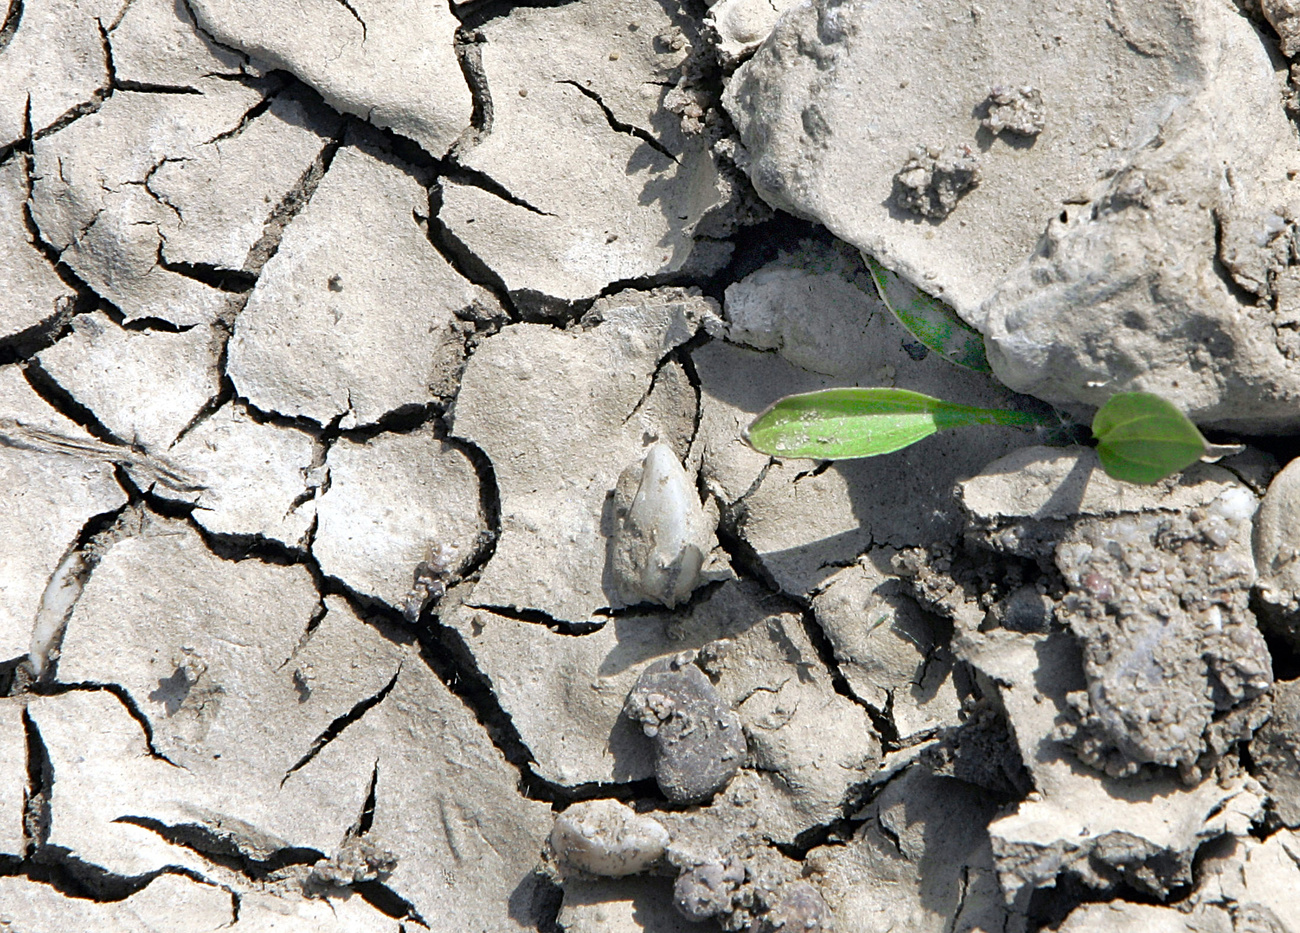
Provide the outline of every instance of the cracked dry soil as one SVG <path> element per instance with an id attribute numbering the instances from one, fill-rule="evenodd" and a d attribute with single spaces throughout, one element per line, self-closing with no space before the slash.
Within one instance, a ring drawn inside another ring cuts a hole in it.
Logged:
<path id="1" fill-rule="evenodd" d="M 538 4 L 485 0 L 0 0 L 0 929 L 8 931 L 452 931 L 920 933 L 1300 933 L 1300 474 L 1287 464 L 1300 449 L 1300 266 L 1299 7 L 1291 0 L 1088 0 L 1084 3 L 824 0 L 583 0 Z M 1110 481 L 1086 446 L 1045 446 L 1009 427 L 935 436 L 890 457 L 831 464 L 763 457 L 740 439 L 748 420 L 780 395 L 838 385 L 897 386 L 984 407 L 1052 404 L 1082 421 L 1113 391 L 1158 390 L 1243 453 L 1143 488 Z M 943 298 L 985 338 L 993 376 L 953 366 L 907 333 L 878 298 L 861 253 Z"/>

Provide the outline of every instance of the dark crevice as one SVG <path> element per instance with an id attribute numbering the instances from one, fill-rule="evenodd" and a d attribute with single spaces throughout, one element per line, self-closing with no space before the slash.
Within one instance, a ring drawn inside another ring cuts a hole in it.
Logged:
<path id="1" fill-rule="evenodd" d="M 348 0 L 336 0 L 340 5 L 349 12 L 356 21 L 362 27 L 362 40 L 364 45 L 368 36 L 368 32 L 366 24 L 357 11 Z"/>
<path id="2" fill-rule="evenodd" d="M 281 782 L 282 787 L 291 775 L 305 766 L 327 745 L 336 738 L 350 725 L 356 722 L 370 710 L 381 703 L 388 695 L 396 684 L 400 674 L 401 664 L 387 684 L 376 693 L 358 702 L 346 713 L 338 717 L 316 738 L 307 752 L 294 765 L 289 768 Z"/>
<path id="3" fill-rule="evenodd" d="M 353 884 L 352 889 L 358 893 L 369 905 L 390 918 L 401 920 L 408 920 L 430 929 L 428 923 L 422 918 L 413 904 L 403 898 L 382 882 L 377 880 Z"/>
<path id="4" fill-rule="evenodd" d="M 199 36 L 212 44 L 213 46 L 236 56 L 246 65 L 249 60 L 249 56 L 238 48 L 221 43 L 201 27 L 191 5 L 190 0 L 179 0 L 191 25 Z"/>
<path id="5" fill-rule="evenodd" d="M 501 531 L 501 521 L 499 491 L 493 466 L 489 458 L 479 447 L 461 438 L 445 437 L 445 442 L 457 449 L 469 459 L 477 474 L 479 489 L 479 509 L 487 528 L 477 539 L 474 551 L 468 556 L 458 576 L 463 580 L 480 572 L 494 555 Z"/>
<path id="6" fill-rule="evenodd" d="M 462 185 L 475 187 L 508 203 L 538 215 L 553 218 L 559 216 L 537 207 L 512 193 L 499 182 L 486 173 L 457 164 L 444 173 L 443 178 L 450 180 Z"/>
<path id="7" fill-rule="evenodd" d="M 10 0 L 4 21 L 0 25 L 0 52 L 3 52 L 11 41 L 20 24 L 24 9 L 24 0 Z"/>
<path id="8" fill-rule="evenodd" d="M 461 22 L 464 29 L 473 29 L 481 27 L 489 21 L 507 16 L 515 9 L 547 9 L 567 6 L 582 0 L 482 0 L 482 2 L 472 2 L 453 8 L 452 12 Z"/>
<path id="9" fill-rule="evenodd" d="M 153 832 L 168 843 L 188 849 L 199 854 L 209 861 L 257 881 L 273 880 L 287 869 L 297 866 L 311 865 L 325 857 L 323 852 L 306 847 L 286 846 L 278 848 L 261 858 L 251 854 L 237 827 L 227 828 L 219 824 L 195 823 L 169 824 L 155 818 L 136 815 L 124 815 L 114 819 L 115 823 L 136 826 Z"/>
<path id="10" fill-rule="evenodd" d="M 23 823 L 25 843 L 25 857 L 29 858 L 48 841 L 50 827 L 50 794 L 53 783 L 52 765 L 38 728 L 25 707 L 22 716 L 24 726 L 27 757 L 27 785 L 24 797 Z"/>
<path id="11" fill-rule="evenodd" d="M 166 260 L 163 254 L 166 238 L 160 234 L 160 240 L 157 258 L 158 265 L 165 270 L 199 282 L 219 291 L 235 294 L 246 294 L 256 285 L 257 275 L 242 270 L 224 269 L 207 263 L 194 263 Z"/>
<path id="12" fill-rule="evenodd" d="M 429 207 L 428 240 L 435 249 L 464 279 L 489 291 L 494 295 L 512 321 L 519 321 L 521 317 L 503 281 L 499 275 L 452 233 L 439 216 L 443 201 L 443 187 L 439 182 L 429 188 L 430 203 Z"/>
<path id="13" fill-rule="evenodd" d="M 78 888 L 86 893 L 80 896 L 100 902 L 115 902 L 124 900 L 142 890 L 159 876 L 171 870 L 180 870 L 178 866 L 171 866 L 134 876 L 116 875 L 98 865 L 81 860 L 65 847 L 47 844 L 36 851 L 28 864 L 48 866 L 56 871 L 56 876 L 74 879 Z"/>
<path id="14" fill-rule="evenodd" d="M 31 691 L 34 695 L 45 696 L 58 696 L 74 692 L 105 692 L 113 695 L 142 729 L 150 757 L 182 770 L 188 770 L 174 762 L 155 748 L 151 723 L 125 688 L 118 684 L 81 681 L 79 682 L 62 682 L 34 685 Z"/>
<path id="15" fill-rule="evenodd" d="M 256 276 L 270 259 L 277 252 L 285 230 L 293 219 L 307 206 L 342 144 L 344 136 L 341 131 L 324 145 L 314 161 L 306 170 L 295 185 L 273 209 L 264 224 L 262 234 L 250 249 L 244 264 L 244 271 Z"/>
<path id="16" fill-rule="evenodd" d="M 579 636 L 591 634 L 603 628 L 606 623 L 603 619 L 598 621 L 576 622 L 560 620 L 540 610 L 510 606 L 492 605 L 482 605 L 466 603 L 466 608 L 485 611 L 506 618 L 525 623 L 542 625 L 557 634 Z M 603 615 L 611 610 L 603 609 L 597 611 L 592 615 Z"/>
<path id="17" fill-rule="evenodd" d="M 348 839 L 358 838 L 368 833 L 372 827 L 377 797 L 377 791 L 379 775 L 379 763 L 376 758 L 372 769 L 372 773 L 367 792 L 357 821 L 349 830 L 347 834 Z"/>
<path id="18" fill-rule="evenodd" d="M 435 435 L 440 440 L 445 432 L 445 427 L 439 416 L 441 412 L 441 404 L 434 402 L 422 404 L 412 403 L 388 411 L 375 421 L 353 428 L 339 430 L 338 436 L 358 444 L 367 442 L 383 434 L 409 434 L 420 430 L 432 424 Z"/>
<path id="19" fill-rule="evenodd" d="M 77 400 L 45 370 L 37 359 L 33 359 L 24 366 L 24 374 L 29 385 L 43 400 L 97 439 L 106 443 L 124 447 L 124 453 L 129 452 L 129 445 L 105 426 L 92 411 Z"/>
<path id="20" fill-rule="evenodd" d="M 570 85 L 586 97 L 592 100 L 603 112 L 610 127 L 617 132 L 630 135 L 646 143 L 662 155 L 677 164 L 678 159 L 666 146 L 650 133 L 642 128 L 620 121 L 605 103 L 599 93 L 572 80 L 561 80 L 556 83 Z"/>
<path id="21" fill-rule="evenodd" d="M 235 397 L 235 390 L 232 379 L 226 374 L 226 364 L 228 341 L 223 341 L 218 360 L 218 370 L 221 374 L 218 392 L 208 400 L 180 431 L 171 446 L 178 444 L 191 432 L 209 419 Z"/>
<path id="22" fill-rule="evenodd" d="M 159 94 L 184 95 L 203 95 L 199 89 L 187 86 L 165 85 L 119 79 L 114 79 L 114 91 Z"/>
<path id="23" fill-rule="evenodd" d="M 264 92 L 264 97 L 243 114 L 239 122 L 233 127 L 220 133 L 206 141 L 203 145 L 211 145 L 236 138 L 242 134 L 254 120 L 270 109 L 278 94 L 284 89 L 286 78 L 278 73 L 264 82 L 259 82 L 256 88 Z M 236 79 L 243 83 L 247 83 L 246 79 Z M 262 86 L 269 83 L 269 87 Z"/>
<path id="24" fill-rule="evenodd" d="M 815 467 L 796 474 L 792 481 L 793 483 L 797 483 L 806 478 L 815 478 L 822 475 L 833 466 L 833 461 L 829 460 L 819 462 Z"/>

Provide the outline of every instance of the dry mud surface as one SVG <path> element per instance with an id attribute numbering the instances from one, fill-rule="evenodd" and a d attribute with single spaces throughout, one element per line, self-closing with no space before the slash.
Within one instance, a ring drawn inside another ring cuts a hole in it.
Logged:
<path id="1" fill-rule="evenodd" d="M 910 0 L 575 0 L 553 3 L 367 0 L 0 0 L 0 931 L 285 931 L 903 933 L 1300 933 L 1300 466 L 1300 200 L 1299 5 L 1292 0 Z M 1109 479 L 1091 449 L 1000 427 L 937 435 L 892 456 L 833 463 L 766 458 L 741 440 L 751 418 L 783 394 L 841 385 L 896 386 L 984 407 L 1055 407 L 1082 422 L 1114 391 L 1159 391 L 1239 454 L 1142 487 Z M 906 332 L 877 296 L 863 254 L 949 303 L 985 340 L 993 376 L 953 366 Z"/>

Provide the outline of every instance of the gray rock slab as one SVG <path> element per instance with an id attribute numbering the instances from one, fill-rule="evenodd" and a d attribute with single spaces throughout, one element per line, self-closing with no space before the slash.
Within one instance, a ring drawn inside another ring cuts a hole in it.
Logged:
<path id="1" fill-rule="evenodd" d="M 4 311 L 0 325 L 0 339 L 11 337 L 50 320 L 74 299 L 76 293 L 61 280 L 48 260 L 36 247 L 25 224 L 24 207 L 28 192 L 29 180 L 25 158 L 12 158 L 0 166 L 0 294 L 5 295 Z"/>
<path id="2" fill-rule="evenodd" d="M 310 574 L 300 565 L 277 566 L 252 559 L 233 561 L 215 556 L 191 528 L 166 522 L 148 533 L 115 543 L 95 569 L 74 610 L 63 641 L 57 676 L 64 681 L 118 684 L 150 725 L 152 748 L 202 785 L 190 797 L 161 794 L 136 814 L 171 825 L 192 824 L 212 833 L 228 818 L 236 828 L 226 830 L 240 847 L 263 859 L 287 840 L 325 852 L 337 847 L 364 804 L 374 760 L 356 760 L 351 771 L 315 781 L 301 769 L 332 724 L 390 690 L 405 656 L 400 646 L 356 617 L 344 601 L 331 597 L 322 606 Z"/>
<path id="3" fill-rule="evenodd" d="M 690 933 L 698 933 L 701 925 L 680 915 L 672 905 L 672 884 L 667 878 L 634 877 L 628 878 L 565 882 L 564 898 L 558 917 L 559 928 L 566 933 Z"/>
<path id="4" fill-rule="evenodd" d="M 610 519 L 607 499 L 624 467 L 643 458 L 647 447 L 661 439 L 683 455 L 694 427 L 694 395 L 685 380 L 653 378 L 661 359 L 692 336 L 710 312 L 711 303 L 695 294 L 671 289 L 648 292 L 623 292 L 595 304 L 590 326 L 566 330 L 530 323 L 512 325 L 483 340 L 466 367 L 453 411 L 452 433 L 478 446 L 492 461 L 501 502 L 501 533 L 494 553 L 473 593 L 473 604 L 539 610 L 559 620 L 585 622 L 596 610 L 622 603 L 605 583 Z"/>
<path id="5" fill-rule="evenodd" d="M 263 98 L 258 89 L 212 77 L 200 85 L 198 94 L 120 92 L 108 99 L 99 110 L 34 143 L 34 178 L 30 209 L 42 237 L 95 292 L 121 310 L 127 320 L 156 317 L 180 326 L 212 322 L 231 307 L 231 295 L 164 266 L 159 254 L 168 232 L 182 222 L 176 211 L 149 191 L 150 173 L 165 161 L 197 157 L 205 144 L 238 128 L 246 113 Z"/>
<path id="6" fill-rule="evenodd" d="M 245 52 L 262 67 L 288 70 L 319 92 L 329 105 L 412 139 L 435 157 L 441 157 L 470 124 L 472 99 L 452 44 L 458 23 L 448 6 L 412 4 L 398 0 L 357 0 L 348 4 L 319 0 L 302 3 L 285 0 L 253 6 L 227 0 L 197 0 L 190 5 L 201 29 L 217 41 Z"/>
<path id="7" fill-rule="evenodd" d="M 701 421 L 693 456 L 701 456 L 701 473 L 733 515 L 739 534 L 757 551 L 765 567 L 785 591 L 802 597 L 814 590 L 839 568 L 874 546 L 928 542 L 955 534 L 960 520 L 950 492 L 956 479 L 974 474 L 989 461 L 1025 443 L 1026 434 L 1011 428 L 979 428 L 967 432 L 938 434 L 891 456 L 838 462 L 820 473 L 814 461 L 802 460 L 769 460 L 743 443 L 742 431 L 764 408 L 783 395 L 854 383 L 861 385 L 895 385 L 943 398 L 962 398 L 980 406 L 1005 407 L 1012 397 L 989 379 L 953 366 L 932 355 L 917 363 L 902 347 L 910 338 L 898 324 L 881 312 L 871 320 L 859 345 L 860 370 L 831 378 L 801 369 L 779 355 L 758 352 L 716 340 L 691 355 L 701 382 Z"/>
<path id="8" fill-rule="evenodd" d="M 995 798 L 961 781 L 931 775 L 922 768 L 912 767 L 888 783 L 866 811 L 867 820 L 845 844 L 813 848 L 805 863 L 805 871 L 820 883 L 839 929 L 876 933 L 938 933 L 954 929 L 1023 931 L 1025 921 L 1003 903 L 986 828 L 999 807 Z"/>
<path id="9" fill-rule="evenodd" d="M 1208 917 L 1201 915 L 1193 918 L 1174 908 L 1117 901 L 1109 903 L 1082 906 L 1071 912 L 1059 928 L 1060 933 L 1159 933 L 1226 933 L 1234 927 L 1227 913 L 1218 916 L 1219 924 L 1212 926 Z"/>
<path id="10" fill-rule="evenodd" d="M 195 503 L 192 519 L 210 533 L 237 538 L 265 538 L 298 550 L 305 548 L 316 518 L 316 494 L 325 475 L 316 467 L 316 433 L 256 418 L 237 402 L 228 402 L 196 425 L 168 451 L 168 459 L 194 478 L 200 489 L 178 490 L 155 485 L 154 492 L 162 497 Z M 131 475 L 141 487 L 148 487 L 152 479 L 135 468 Z"/>
<path id="11" fill-rule="evenodd" d="M 355 592 L 403 610 L 411 600 L 419 598 L 414 589 L 421 564 L 431 561 L 443 547 L 452 553 L 451 573 L 461 570 L 475 554 L 487 527 L 481 504 L 479 478 L 472 462 L 457 446 L 436 438 L 430 426 L 408 434 L 383 433 L 363 443 L 341 438 L 328 452 L 329 487 L 316 502 L 318 525 L 311 549 L 324 574 L 337 578 Z"/>
<path id="12" fill-rule="evenodd" d="M 326 424 L 343 417 L 344 428 L 370 424 L 397 408 L 431 403 L 438 360 L 450 355 L 458 361 L 464 354 L 464 338 L 453 327 L 455 313 L 477 304 L 493 304 L 490 294 L 462 278 L 435 250 L 417 216 L 428 211 L 428 196 L 413 169 L 354 134 L 336 156 L 305 209 L 290 224 L 240 315 L 229 348 L 228 370 L 239 394 L 259 409 Z"/>
<path id="13" fill-rule="evenodd" d="M 949 623 L 921 610 L 895 575 L 881 571 L 868 558 L 831 576 L 813 602 L 814 616 L 834 649 L 836 663 L 856 696 L 878 713 L 891 718 L 901 743 L 907 744 L 959 724 L 963 690 L 953 671 L 954 660 L 945 644 L 951 630 Z"/>
<path id="14" fill-rule="evenodd" d="M 535 930 L 540 877 L 534 873 L 554 817 L 548 804 L 523 798 L 518 792 L 519 772 L 505 761 L 471 711 L 434 676 L 415 650 L 409 651 L 391 691 L 381 703 L 346 730 L 297 774 L 324 787 L 333 773 L 349 775 L 361 764 L 369 778 L 373 766 L 376 775 L 374 819 L 365 839 L 396 855 L 398 862 L 385 885 L 413 906 L 431 929 Z"/>
<path id="15" fill-rule="evenodd" d="M 1300 727 L 1300 681 L 1280 681 L 1274 684 L 1272 717 L 1259 730 L 1251 741 L 1250 750 L 1254 773 L 1269 792 L 1271 808 L 1282 822 L 1293 829 L 1300 826 L 1300 749 L 1294 739 Z"/>
<path id="16" fill-rule="evenodd" d="M 237 905 L 233 892 L 192 878 L 168 873 L 155 878 L 140 890 L 119 901 L 102 901 L 69 896 L 53 886 L 18 876 L 0 877 L 0 922 L 16 933 L 56 933 L 70 929 L 95 930 L 101 933 L 158 933 L 187 930 L 193 933 L 214 933 L 218 930 L 239 929 L 243 920 L 242 897 Z M 232 924 L 237 915 L 241 924 Z"/>
<path id="17" fill-rule="evenodd" d="M 127 499 L 110 463 L 23 446 L 21 426 L 33 427 L 75 441 L 94 442 L 84 430 L 49 406 L 32 390 L 16 366 L 0 367 L 0 431 L 9 439 L 0 449 L 0 512 L 4 517 L 4 532 L 0 537 L 0 636 L 0 658 L 13 659 L 27 653 L 46 586 L 89 519 L 125 506 Z"/>
<path id="18" fill-rule="evenodd" d="M 164 161 L 150 177 L 149 188 L 163 202 L 173 208 L 181 222 L 167 230 L 161 253 L 168 262 L 207 265 L 223 269 L 259 271 L 266 258 L 265 242 L 277 217 L 314 168 L 324 149 L 340 131 L 341 120 L 333 113 L 308 110 L 299 94 L 277 94 L 268 109 L 254 118 L 235 135 L 204 143 L 188 159 Z"/>
<path id="19" fill-rule="evenodd" d="M 28 794 L 27 749 L 22 704 L 18 701 L 7 699 L 0 702 L 0 854 L 20 858 L 25 855 L 24 813 Z"/>
<path id="20" fill-rule="evenodd" d="M 687 14 L 656 0 L 600 0 L 545 9 L 521 7 L 483 27 L 482 67 L 493 96 L 492 127 L 456 158 L 508 192 L 509 201 L 483 186 L 446 182 L 439 219 L 455 238 L 497 275 L 525 311 L 543 313 L 595 296 L 613 282 L 687 272 L 707 274 L 726 262 L 731 246 L 695 239 L 696 227 L 731 198 L 729 184 L 720 177 L 706 137 L 683 135 L 678 116 L 662 106 L 686 59 L 694 28 Z M 567 54 L 557 57 L 552 50 L 562 44 Z"/>
<path id="21" fill-rule="evenodd" d="M 1114 775 L 1129 774 L 1148 763 L 1177 768 L 1192 783 L 1237 741 L 1246 740 L 1267 717 L 1267 691 L 1272 681 L 1271 660 L 1248 603 L 1255 576 L 1250 544 L 1251 520 L 1258 503 L 1254 493 L 1223 467 L 1197 464 L 1175 478 L 1105 498 L 1104 488 L 1121 484 L 1102 476 L 1095 452 L 1082 448 L 1056 449 L 1038 447 L 1021 450 L 989 466 L 985 472 L 958 485 L 958 500 L 971 496 L 966 539 L 1000 554 L 1054 562 L 1064 592 L 1046 599 L 1051 582 L 1044 580 L 1042 611 L 1069 629 L 1082 645 L 1087 688 L 1070 699 L 1080 718 L 1072 744 L 1083 761 Z M 1060 519 L 1061 512 L 1099 510 L 1108 515 Z"/>
<path id="22" fill-rule="evenodd" d="M 1288 156 L 1296 135 L 1278 97 L 1273 63 L 1256 29 L 1233 7 L 1197 1 L 1126 6 L 1120 15 L 1098 5 L 1081 15 L 1015 4 L 975 16 L 954 0 L 934 0 L 903 8 L 815 3 L 786 16 L 762 50 L 736 72 L 723 99 L 746 144 L 754 186 L 773 204 L 818 221 L 949 303 L 989 338 L 994 369 L 1010 387 L 1057 402 L 1096 406 L 1114 391 L 1146 390 L 1168 395 L 1200 422 L 1280 431 L 1295 425 L 1295 299 L 1283 295 L 1287 217 L 1296 192 Z M 916 146 L 973 152 L 979 183 L 947 216 L 921 217 L 900 200 L 908 152 Z M 997 135 L 982 125 L 1002 88 L 1029 86 L 1040 92 L 1045 126 L 1035 137 Z M 1238 288 L 1266 299 L 1242 301 Z"/>
<path id="23" fill-rule="evenodd" d="M 198 325 L 181 332 L 126 330 L 107 315 L 97 311 L 74 318 L 73 332 L 36 357 L 42 369 L 74 399 L 90 411 L 117 439 L 162 455 L 220 390 L 221 375 L 218 363 L 222 336 L 211 327 Z"/>
<path id="24" fill-rule="evenodd" d="M 1122 881 L 1160 897 L 1192 881 L 1191 862 L 1201 843 L 1225 834 L 1244 835 L 1263 809 L 1264 790 L 1244 776 L 1210 777 L 1190 787 L 1167 775 L 1149 774 L 1127 779 L 1108 778 L 1083 769 L 1058 732 L 1071 718 L 1066 694 L 1083 686 L 1080 649 L 1067 634 L 1039 635 L 997 630 L 961 635 L 954 644 L 959 656 L 973 665 L 996 686 L 1024 760 L 1034 779 L 1036 792 L 989 826 L 1001 884 L 1009 900 L 1022 904 L 1032 889 L 1056 884 L 1059 874 L 1074 875 L 1090 888 L 1107 889 Z"/>
<path id="25" fill-rule="evenodd" d="M 190 86 L 212 75 L 237 76 L 243 73 L 244 57 L 233 50 L 219 46 L 198 31 L 184 0 L 132 0 L 108 36 L 113 58 L 114 74 L 118 82 L 175 88 Z"/>
<path id="26" fill-rule="evenodd" d="M 36 0 L 24 3 L 18 28 L 0 54 L 0 149 L 24 136 L 29 98 L 31 109 L 30 123 L 33 131 L 45 130 L 82 105 L 98 101 L 107 93 L 110 79 L 100 24 L 107 27 L 116 21 L 125 5 L 125 0 Z"/>

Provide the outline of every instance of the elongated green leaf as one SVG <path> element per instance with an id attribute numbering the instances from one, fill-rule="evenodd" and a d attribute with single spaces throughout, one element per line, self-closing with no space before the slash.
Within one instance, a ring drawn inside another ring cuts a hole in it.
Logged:
<path id="1" fill-rule="evenodd" d="M 1205 454 L 1208 448 L 1207 442 L 1193 423 L 1171 403 L 1153 393 L 1134 392 L 1114 394 L 1097 412 L 1093 421 L 1093 433 L 1098 442 L 1097 449 L 1103 468 L 1110 477 L 1130 482 L 1147 484 L 1154 483 L 1193 464 Z"/>
<path id="2" fill-rule="evenodd" d="M 992 373 L 986 355 L 982 335 L 963 321 L 950 306 L 918 289 L 864 253 L 863 257 L 881 299 L 908 331 L 927 347 L 951 362 L 979 372 Z"/>
<path id="3" fill-rule="evenodd" d="M 758 451 L 778 457 L 831 460 L 874 456 L 898 451 L 940 430 L 977 424 L 992 424 L 1027 427 L 1055 424 L 1050 415 L 1006 410 L 984 409 L 960 405 L 907 390 L 890 388 L 841 388 L 788 396 L 777 401 L 754 420 L 746 431 L 745 440 Z"/>

